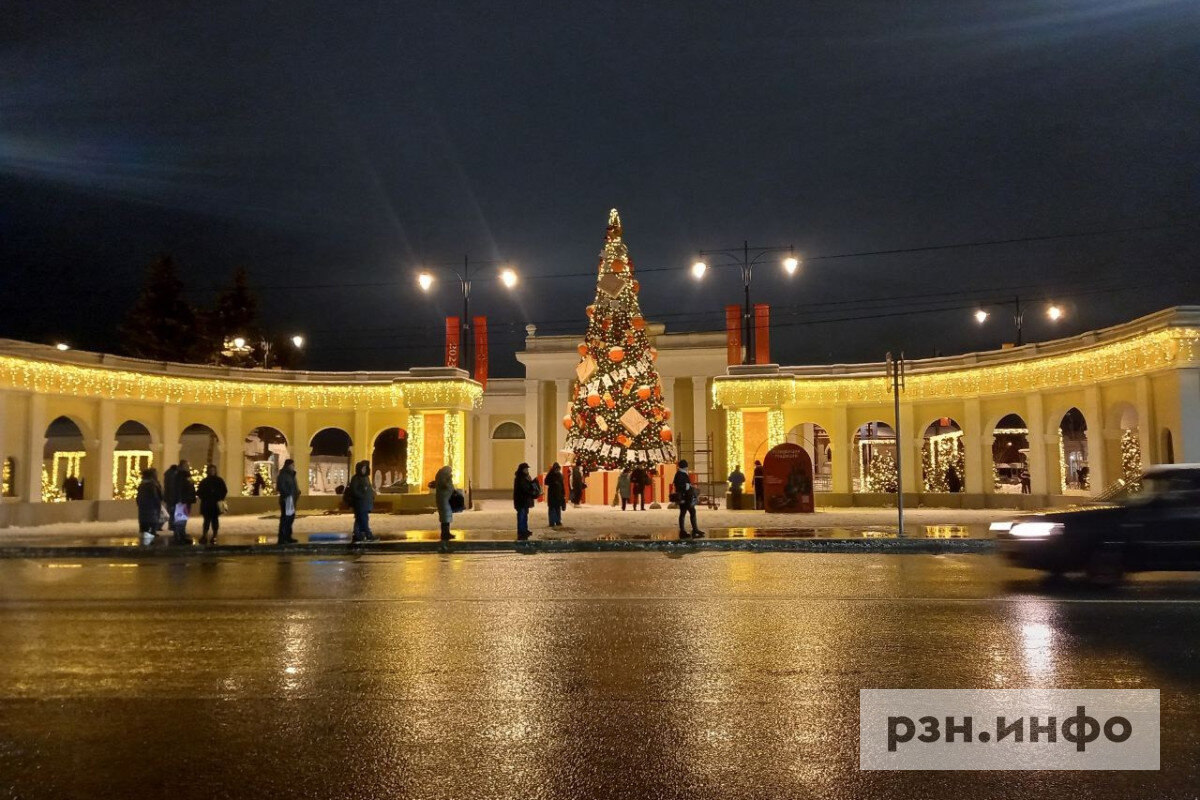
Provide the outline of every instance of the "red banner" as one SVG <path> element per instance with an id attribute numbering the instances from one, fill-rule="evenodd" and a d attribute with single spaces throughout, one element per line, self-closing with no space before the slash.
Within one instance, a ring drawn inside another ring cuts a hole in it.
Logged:
<path id="1" fill-rule="evenodd" d="M 458 367 L 460 362 L 460 338 L 461 334 L 460 321 L 460 317 L 446 317 L 446 331 L 445 364 L 448 367 Z"/>
<path id="2" fill-rule="evenodd" d="M 727 355 L 727 365 L 733 365 L 740 364 L 742 360 L 741 348 L 742 344 L 741 340 L 742 324 L 740 307 L 736 305 L 727 305 L 726 311 Z"/>
<path id="3" fill-rule="evenodd" d="M 488 354 L 487 321 L 486 316 L 473 316 L 475 355 L 475 372 L 474 379 L 486 389 L 488 374 Z"/>
<path id="4" fill-rule="evenodd" d="M 769 304 L 754 304 L 755 343 L 755 363 L 760 364 L 771 363 L 769 343 Z"/>

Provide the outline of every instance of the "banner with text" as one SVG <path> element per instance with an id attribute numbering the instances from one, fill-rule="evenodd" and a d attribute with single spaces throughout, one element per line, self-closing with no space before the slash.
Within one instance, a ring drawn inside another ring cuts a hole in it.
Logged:
<path id="1" fill-rule="evenodd" d="M 446 317 L 446 331 L 445 364 L 448 367 L 458 367 L 460 363 L 460 340 L 461 330 L 459 317 Z"/>
<path id="2" fill-rule="evenodd" d="M 727 305 L 725 309 L 726 315 L 727 350 L 727 365 L 739 365 L 742 360 L 741 348 L 742 344 L 741 340 L 742 330 L 741 308 L 736 305 Z"/>
<path id="3" fill-rule="evenodd" d="M 486 316 L 473 316 L 475 353 L 475 371 L 474 378 L 486 389 L 488 374 L 488 354 L 487 321 Z"/>
<path id="4" fill-rule="evenodd" d="M 760 364 L 771 363 L 769 343 L 769 304 L 755 304 L 753 308 L 754 312 L 755 340 L 755 363 Z"/>

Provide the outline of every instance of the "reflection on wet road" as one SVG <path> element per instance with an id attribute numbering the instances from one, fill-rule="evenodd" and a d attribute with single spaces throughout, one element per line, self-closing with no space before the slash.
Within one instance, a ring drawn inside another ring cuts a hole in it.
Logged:
<path id="1" fill-rule="evenodd" d="M 1200 580 L 1180 575 L 1143 576 L 1112 594 L 1042 580 L 989 557 L 722 553 L 362 556 L 324 560 L 301 556 L 143 562 L 22 560 L 0 561 L 0 790 L 17 797 L 568 797 L 727 798 L 778 797 L 1185 797 L 1200 785 L 1200 677 Z M 1157 773 L 866 773 L 857 771 L 858 688 L 1159 687 L 1163 706 L 1162 770 Z"/>

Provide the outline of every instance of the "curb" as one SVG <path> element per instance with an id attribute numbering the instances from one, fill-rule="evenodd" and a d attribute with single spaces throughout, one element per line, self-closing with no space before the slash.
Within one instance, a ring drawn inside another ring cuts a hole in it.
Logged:
<path id="1" fill-rule="evenodd" d="M 782 552 L 894 554 L 985 554 L 997 552 L 996 540 L 980 539 L 708 539 L 702 540 L 600 540 L 460 541 L 381 542 L 368 544 L 220 545 L 212 547 L 128 546 L 0 547 L 0 559 L 55 558 L 87 558 L 158 559 L 282 555 L 323 556 L 353 556 L 377 554 L 515 552 L 525 554 L 553 553 L 638 552 L 661 552 L 672 554 L 699 552 Z"/>

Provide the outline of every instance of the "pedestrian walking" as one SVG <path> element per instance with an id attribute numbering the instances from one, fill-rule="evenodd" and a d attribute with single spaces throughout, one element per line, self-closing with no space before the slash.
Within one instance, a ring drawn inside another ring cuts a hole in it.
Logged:
<path id="1" fill-rule="evenodd" d="M 629 469 L 625 467 L 620 474 L 617 481 L 617 493 L 620 499 L 621 507 L 622 511 L 626 510 L 626 507 L 631 495 L 631 474 Z"/>
<path id="2" fill-rule="evenodd" d="M 651 478 L 649 472 L 642 466 L 638 466 L 633 469 L 630 477 L 631 489 L 631 496 L 633 503 L 633 508 L 637 509 L 640 502 L 640 509 L 645 511 L 645 494 L 647 489 L 651 484 Z"/>
<path id="3" fill-rule="evenodd" d="M 219 530 L 219 519 L 222 514 L 228 492 L 226 482 L 218 475 L 216 465 L 209 464 L 206 468 L 206 477 L 200 481 L 196 491 L 200 504 L 200 510 L 203 520 L 201 544 L 215 544 Z M 211 539 L 209 539 L 209 532 L 211 528 Z"/>
<path id="4" fill-rule="evenodd" d="M 530 474 L 530 469 L 527 463 L 522 462 L 518 467 L 514 475 L 513 494 L 513 504 L 517 514 L 517 540 L 527 540 L 531 535 L 528 524 L 528 517 L 529 511 L 535 504 L 536 500 L 541 494 L 541 488 L 537 481 Z"/>
<path id="5" fill-rule="evenodd" d="M 761 461 L 756 460 L 753 472 L 753 486 L 755 498 L 755 509 L 761 509 L 765 507 L 764 500 L 764 472 Z"/>
<path id="6" fill-rule="evenodd" d="M 1021 494 L 1031 494 L 1031 476 L 1028 470 L 1028 468 L 1023 466 L 1019 474 L 1021 489 Z"/>
<path id="7" fill-rule="evenodd" d="M 438 509 L 440 528 L 440 537 L 442 541 L 449 541 L 452 537 L 450 527 L 453 517 L 452 498 L 456 491 L 453 482 L 453 471 L 449 465 L 445 465 L 436 472 L 434 480 L 427 485 L 435 490 L 435 503 Z"/>
<path id="8" fill-rule="evenodd" d="M 265 479 L 261 472 L 256 471 L 252 483 L 251 492 L 252 496 L 261 496 L 264 492 L 266 485 Z"/>
<path id="9" fill-rule="evenodd" d="M 729 500 L 729 508 L 734 509 L 741 509 L 743 489 L 746 477 L 740 469 L 740 465 L 736 465 L 727 478 L 729 486 L 730 499 Z"/>
<path id="10" fill-rule="evenodd" d="M 192 478 L 189 461 L 181 460 L 176 471 L 173 482 L 175 486 L 174 498 L 175 502 L 172 512 L 173 530 L 173 540 L 175 544 L 186 545 L 192 544 L 192 540 L 187 534 L 186 529 L 192 507 L 196 502 L 197 498 L 195 485 Z"/>
<path id="11" fill-rule="evenodd" d="M 370 529 L 370 513 L 373 509 L 376 491 L 371 479 L 369 461 L 363 460 L 356 465 L 355 473 L 343 494 L 344 498 L 353 510 L 354 522 L 352 542 L 375 541 L 376 538 Z"/>
<path id="12" fill-rule="evenodd" d="M 691 529 L 691 538 L 699 538 L 705 535 L 698 527 L 696 509 L 698 498 L 698 491 L 692 483 L 688 469 L 688 462 L 680 459 L 673 483 L 674 495 L 679 511 L 678 523 L 680 539 L 690 538 L 684 527 L 685 516 L 690 515 Z"/>
<path id="13" fill-rule="evenodd" d="M 570 480 L 570 492 L 572 505 L 576 508 L 580 507 L 586 485 L 583 473 L 578 465 L 572 465 Z"/>
<path id="14" fill-rule="evenodd" d="M 300 492 L 293 459 L 287 459 L 279 473 L 276 479 L 276 488 L 279 496 L 280 510 L 280 520 L 277 540 L 277 544 L 284 545 L 298 543 L 293 534 L 293 529 Z"/>
<path id="15" fill-rule="evenodd" d="M 556 461 L 546 475 L 545 484 L 549 523 L 550 528 L 560 527 L 562 523 L 562 514 L 566 506 L 564 479 L 561 466 Z"/>
<path id="16" fill-rule="evenodd" d="M 161 527 L 160 518 L 163 512 L 163 489 L 158 483 L 156 470 L 152 468 L 142 469 L 141 480 L 137 488 L 136 499 L 140 540 L 143 545 L 149 545 L 156 539 L 156 531 Z"/>

